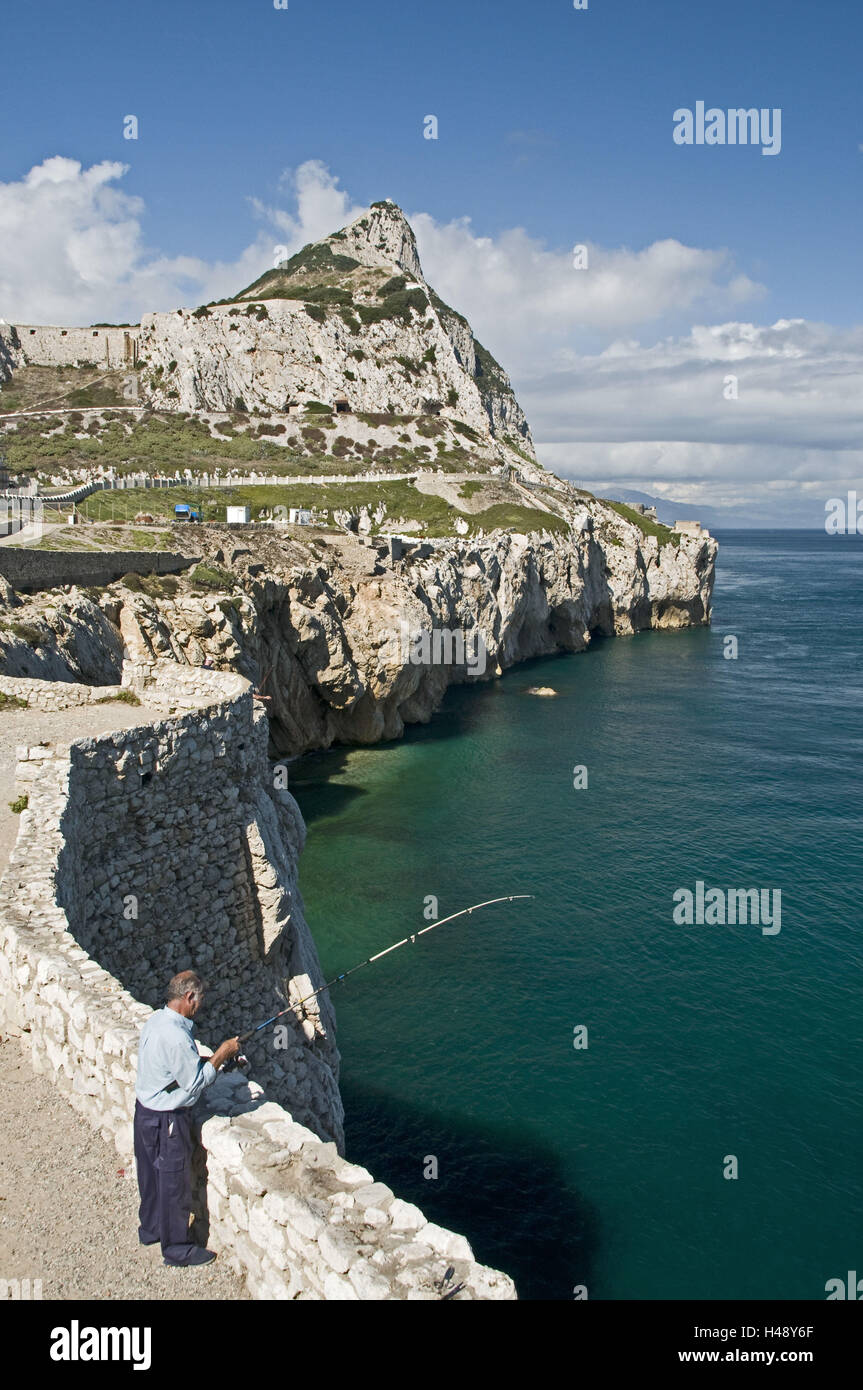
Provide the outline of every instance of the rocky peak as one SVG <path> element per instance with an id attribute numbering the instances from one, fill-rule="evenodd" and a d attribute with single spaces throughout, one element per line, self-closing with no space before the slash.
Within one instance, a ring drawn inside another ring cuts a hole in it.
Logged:
<path id="1" fill-rule="evenodd" d="M 387 268 L 393 267 L 418 280 L 424 280 L 413 231 L 403 211 L 393 201 L 387 200 L 372 205 L 369 211 L 328 239 L 333 250 L 350 256 L 365 266 Z"/>

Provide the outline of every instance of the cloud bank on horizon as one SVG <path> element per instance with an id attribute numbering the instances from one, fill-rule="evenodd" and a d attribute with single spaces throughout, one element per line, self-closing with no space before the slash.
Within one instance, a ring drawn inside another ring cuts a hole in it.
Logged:
<path id="1" fill-rule="evenodd" d="M 476 332 L 507 368 L 528 414 L 541 458 L 555 470 L 589 485 L 634 487 L 689 503 L 766 508 L 778 521 L 807 518 L 816 525 L 826 498 L 856 486 L 863 460 L 863 329 L 845 330 L 797 319 L 762 326 L 735 317 L 763 297 L 764 287 L 737 272 L 728 251 L 687 246 L 668 238 L 635 251 L 583 243 L 579 252 L 552 250 L 517 227 L 493 237 L 478 236 L 467 218 L 440 224 L 430 213 L 406 211 L 415 230 L 425 274 L 441 295 L 469 318 Z M 210 262 L 194 256 L 165 257 L 146 245 L 142 228 L 146 206 L 119 185 L 129 166 L 108 160 L 86 169 L 74 159 L 54 155 L 15 182 L 0 183 L 0 315 L 9 322 L 60 323 L 137 320 L 142 312 L 194 305 L 233 293 L 272 265 L 277 243 L 292 252 L 360 216 L 367 206 L 354 204 L 325 165 L 313 159 L 286 173 L 281 184 L 290 208 L 248 198 L 259 231 L 233 262 Z"/>

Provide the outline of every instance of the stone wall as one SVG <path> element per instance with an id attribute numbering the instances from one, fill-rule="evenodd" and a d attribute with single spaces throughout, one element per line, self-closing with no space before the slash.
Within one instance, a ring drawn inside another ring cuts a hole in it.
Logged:
<path id="1" fill-rule="evenodd" d="M 208 671 L 170 672 L 161 667 L 138 676 L 154 699 L 223 697 L 204 710 L 62 747 L 21 749 L 16 788 L 30 799 L 0 892 L 0 1022 L 22 1028 L 35 1068 L 46 1071 L 78 1111 L 130 1162 L 137 1039 L 166 975 L 182 967 L 197 967 L 212 983 L 203 1027 L 213 1043 L 287 998 L 296 1000 L 322 983 L 316 951 L 304 919 L 295 875 L 304 837 L 302 818 L 289 793 L 274 789 L 266 756 L 266 719 L 242 680 Z M 427 1222 L 423 1214 L 340 1156 L 342 1119 L 332 1010 L 325 994 L 317 1007 L 289 1012 L 286 1044 L 276 1050 L 273 1033 L 251 1058 L 251 1073 L 222 1075 L 199 1104 L 202 1142 L 196 1203 L 199 1237 L 223 1252 L 256 1297 L 286 1299 L 437 1299 L 450 1264 L 466 1299 L 514 1298 L 511 1280 L 476 1263 L 465 1239 Z"/>
<path id="2" fill-rule="evenodd" d="M 19 325 L 12 329 L 18 340 L 15 365 L 62 366 L 97 365 L 110 369 L 136 365 L 140 329 L 137 325 L 129 328 L 97 328 Z M 11 338 L 8 327 L 4 332 Z"/>
<path id="3" fill-rule="evenodd" d="M 124 661 L 121 685 L 86 685 L 79 683 L 0 675 L 0 693 L 21 700 L 31 709 L 49 712 L 91 704 L 106 703 L 133 694 L 145 701 L 148 709 L 171 714 L 206 708 L 221 699 L 235 698 L 247 690 L 248 684 L 243 677 L 231 673 L 187 666 L 171 661 L 154 661 L 137 663 Z"/>
<path id="4" fill-rule="evenodd" d="M 46 712 L 53 712 L 64 709 L 89 704 L 106 703 L 123 695 L 123 687 L 119 685 L 107 686 L 90 686 L 69 682 L 49 681 L 29 678 L 0 675 L 0 694 L 23 701 L 29 708 Z"/>
<path id="5" fill-rule="evenodd" d="M 53 552 L 9 546 L 0 548 L 0 576 L 19 592 L 34 592 L 65 585 L 106 585 L 128 573 L 145 574 L 178 574 L 195 563 L 194 559 L 171 552 L 114 551 L 110 552 Z"/>

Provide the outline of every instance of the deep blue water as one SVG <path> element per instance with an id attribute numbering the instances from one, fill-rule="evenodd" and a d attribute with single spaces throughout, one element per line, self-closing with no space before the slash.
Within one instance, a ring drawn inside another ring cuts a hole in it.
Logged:
<path id="1" fill-rule="evenodd" d="M 432 723 L 387 746 L 314 755 L 294 765 L 292 786 L 311 828 L 300 881 L 325 970 L 333 974 L 424 924 L 423 899 L 437 895 L 440 916 L 501 893 L 533 893 L 534 902 L 497 907 L 439 928 L 336 990 L 349 1154 L 441 1223 L 469 1235 L 477 1257 L 514 1275 L 521 1297 L 567 1299 L 583 1284 L 592 1298 L 824 1298 L 826 1280 L 863 1266 L 863 1175 L 860 862 L 863 679 L 860 607 L 863 543 L 813 532 L 722 534 L 712 628 L 600 641 L 586 654 L 533 662 L 492 683 L 452 690 Z M 710 887 L 781 889 L 782 931 L 769 937 L 753 925 L 674 925 L 672 894 L 699 881 Z M 588 789 L 572 788 L 575 764 L 588 767 Z M 575 1026 L 588 1026 L 588 1049 L 573 1049 Z M 738 638 L 738 659 L 723 657 L 727 634 Z M 532 685 L 553 686 L 555 700 L 528 695 Z M 429 1155 L 437 1158 L 438 1178 L 424 1177 Z M 732 1154 L 739 1176 L 722 1176 Z"/>

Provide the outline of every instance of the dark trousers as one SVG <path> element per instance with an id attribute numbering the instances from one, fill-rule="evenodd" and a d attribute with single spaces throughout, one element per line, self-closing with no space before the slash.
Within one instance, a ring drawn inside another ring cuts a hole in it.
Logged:
<path id="1" fill-rule="evenodd" d="M 184 1264 L 195 1245 L 189 1239 L 189 1219 L 191 1208 L 191 1162 L 194 1146 L 190 1108 L 167 1111 L 150 1110 L 136 1100 L 134 1120 L 134 1147 L 140 1196 L 139 1221 L 139 1239 L 144 1243 L 160 1242 L 163 1256 L 168 1263 Z"/>

